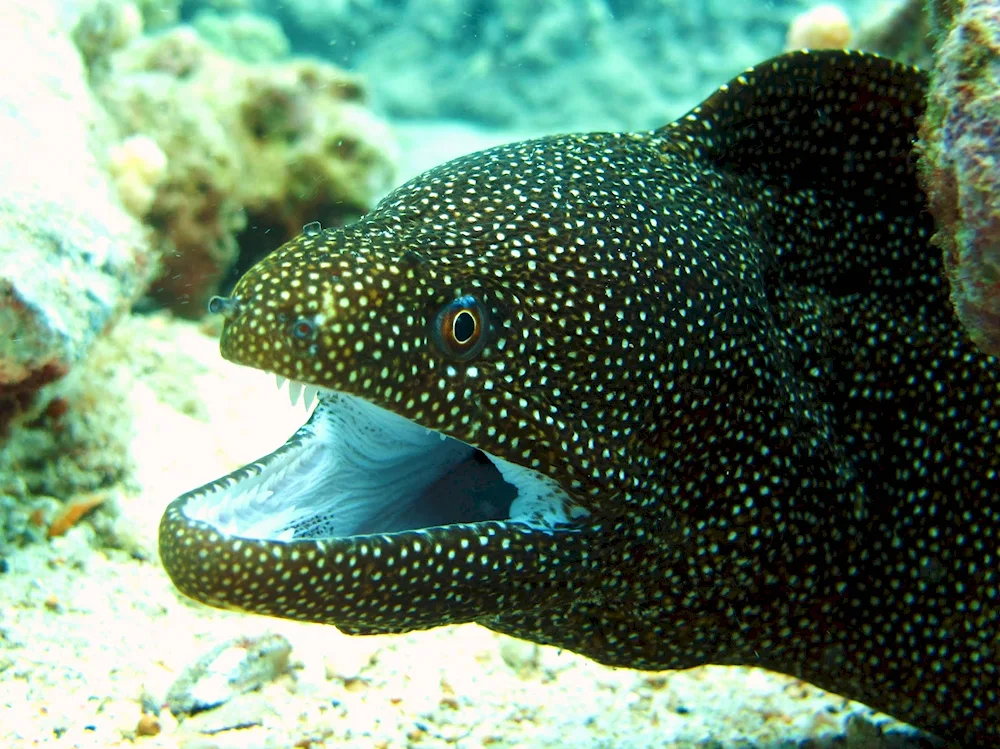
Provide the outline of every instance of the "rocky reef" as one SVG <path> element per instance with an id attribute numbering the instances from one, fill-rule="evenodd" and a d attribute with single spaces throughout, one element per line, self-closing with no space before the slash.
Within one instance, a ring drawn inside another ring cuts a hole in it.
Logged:
<path id="1" fill-rule="evenodd" d="M 927 111 L 921 130 L 921 178 L 938 228 L 933 241 L 942 249 L 955 310 L 973 341 L 986 353 L 1000 356 L 1000 137 L 1000 6 L 991 0 L 956 0 L 932 3 L 938 45 Z"/>
<path id="2" fill-rule="evenodd" d="M 114 125 L 87 85 L 83 64 L 53 4 L 14 2 L 0 5 L 0 25 L 19 30 L 0 46 L 0 62 L 5 72 L 0 78 L 0 261 L 0 436 L 8 429 L 10 420 L 40 387 L 65 375 L 85 358 L 92 343 L 106 332 L 143 292 L 153 272 L 155 253 L 140 222 L 125 209 L 103 161 L 104 150 L 113 136 Z"/>
<path id="3" fill-rule="evenodd" d="M 128 487 L 133 413 L 119 392 L 138 333 L 130 315 L 137 305 L 190 317 L 202 317 L 207 299 L 225 279 L 314 220 L 337 225 L 367 211 L 394 180 L 396 145 L 387 125 L 366 107 L 364 86 L 353 76 L 318 60 L 281 58 L 288 45 L 274 25 L 253 17 L 199 18 L 214 42 L 207 41 L 190 25 L 173 26 L 181 5 L 107 0 L 13 1 L 0 6 L 0 24 L 16 31 L 0 48 L 5 74 L 0 79 L 0 158 L 0 557 L 5 543 L 43 536 L 101 503 L 109 487 Z"/>
<path id="4" fill-rule="evenodd" d="M 150 289 L 155 299 L 183 316 L 198 317 L 241 252 L 256 238 L 271 249 L 301 230 L 305 223 L 341 224 L 364 213 L 389 187 L 395 170 L 394 141 L 387 127 L 365 107 L 363 86 L 355 77 L 317 60 L 296 60 L 249 63 L 223 55 L 189 27 L 179 27 L 139 40 L 113 55 L 94 86 L 99 99 L 121 128 L 130 167 L 116 175 L 121 191 L 153 230 L 162 265 Z M 142 149 L 128 148 L 135 138 L 148 138 L 155 144 Z M 150 172 L 156 175 L 151 201 L 141 197 L 148 189 Z M 256 259 L 252 251 L 244 255 L 243 267 Z M 159 147 L 166 172 L 159 176 Z"/>

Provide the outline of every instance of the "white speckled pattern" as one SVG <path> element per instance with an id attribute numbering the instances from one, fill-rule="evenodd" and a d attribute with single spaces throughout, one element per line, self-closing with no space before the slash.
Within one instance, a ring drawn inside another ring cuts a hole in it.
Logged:
<path id="1" fill-rule="evenodd" d="M 590 514 L 572 526 L 529 530 L 501 519 L 288 544 L 227 538 L 183 516 L 184 495 L 168 509 L 161 527 L 162 560 L 181 591 L 215 605 L 334 624 L 348 632 L 400 631 L 468 620 L 617 665 L 661 669 L 709 663 L 760 665 L 810 680 L 953 740 L 986 744 L 1000 739 L 1000 607 L 997 581 L 1000 366 L 968 345 L 950 310 L 911 151 L 926 83 L 920 72 L 877 57 L 844 51 L 785 55 L 745 72 L 680 121 L 653 133 L 571 135 L 502 146 L 445 163 L 392 192 L 368 217 L 344 230 L 307 232 L 264 259 L 239 282 L 221 344 L 225 357 L 297 380 L 361 396 L 412 421 L 549 477 Z"/>

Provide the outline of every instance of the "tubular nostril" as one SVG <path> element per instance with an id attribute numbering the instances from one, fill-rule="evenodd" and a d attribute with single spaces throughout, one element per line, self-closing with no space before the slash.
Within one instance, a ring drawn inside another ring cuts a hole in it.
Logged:
<path id="1" fill-rule="evenodd" d="M 238 297 L 231 297 L 213 296 L 208 303 L 208 312 L 215 314 L 222 314 L 227 320 L 231 320 L 237 317 L 240 300 Z"/>

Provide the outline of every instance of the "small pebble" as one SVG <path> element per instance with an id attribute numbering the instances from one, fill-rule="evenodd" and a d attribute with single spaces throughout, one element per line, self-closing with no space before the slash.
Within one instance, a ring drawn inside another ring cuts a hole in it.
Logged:
<path id="1" fill-rule="evenodd" d="M 500 642 L 499 651 L 502 660 L 515 672 L 523 676 L 538 668 L 540 653 L 539 645 L 527 641 L 513 638 L 505 638 Z"/>
<path id="2" fill-rule="evenodd" d="M 275 634 L 266 634 L 258 637 L 242 637 L 221 643 L 184 670 L 167 692 L 167 703 L 172 714 L 193 714 L 222 705 L 237 695 L 257 689 L 288 671 L 291 645 L 286 638 Z"/>
<path id="3" fill-rule="evenodd" d="M 148 713 L 143 713 L 139 719 L 136 728 L 136 736 L 154 736 L 160 734 L 161 726 L 159 720 L 156 716 Z"/>

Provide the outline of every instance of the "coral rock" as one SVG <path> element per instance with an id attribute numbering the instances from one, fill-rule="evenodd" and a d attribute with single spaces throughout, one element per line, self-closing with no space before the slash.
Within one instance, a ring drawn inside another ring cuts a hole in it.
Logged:
<path id="1" fill-rule="evenodd" d="M 1000 356 L 1000 169 L 996 158 L 1000 150 L 1000 10 L 994 0 L 968 0 L 956 4 L 951 30 L 941 33 L 929 96 L 927 113 L 921 127 L 921 177 L 938 230 L 933 239 L 942 249 L 951 288 L 951 299 L 957 314 L 973 341 L 986 353 Z"/>
<path id="2" fill-rule="evenodd" d="M 143 134 L 153 138 L 166 157 L 166 173 L 156 187 L 146 218 L 155 231 L 163 257 L 160 275 L 153 284 L 153 295 L 178 313 L 194 318 L 203 314 L 207 302 L 236 261 L 240 251 L 236 236 L 247 226 L 260 232 L 259 244 L 271 250 L 316 219 L 327 225 L 343 223 L 364 213 L 392 185 L 397 148 L 387 127 L 364 106 L 361 85 L 345 72 L 316 61 L 249 64 L 223 56 L 189 28 L 183 27 L 140 41 L 113 55 L 109 74 L 95 84 L 100 96 L 126 136 Z M 145 203 L 145 195 L 126 198 L 133 210 Z M 125 194 L 136 187 L 128 182 Z"/>
<path id="3" fill-rule="evenodd" d="M 154 140 L 147 136 L 135 135 L 112 147 L 109 156 L 111 172 L 114 178 L 124 205 L 135 215 L 141 217 L 148 212 L 155 198 L 156 188 L 165 176 L 167 164 L 166 156 Z"/>
<path id="4" fill-rule="evenodd" d="M 18 31 L 6 36 L 0 50 L 0 131 L 4 132 L 0 144 L 0 422 L 5 422 L 18 399 L 66 372 L 85 355 L 92 341 L 104 332 L 146 287 L 151 265 L 151 251 L 137 222 L 122 208 L 113 185 L 96 155 L 105 152 L 99 135 L 109 131 L 106 120 L 90 94 L 82 61 L 59 17 L 57 4 L 20 1 L 0 4 L 0 26 Z"/>

